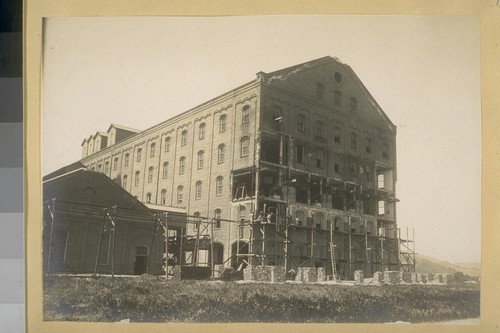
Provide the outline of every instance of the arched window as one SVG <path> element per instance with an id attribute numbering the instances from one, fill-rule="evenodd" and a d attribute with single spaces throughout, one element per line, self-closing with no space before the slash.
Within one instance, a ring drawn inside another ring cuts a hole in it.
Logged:
<path id="1" fill-rule="evenodd" d="M 342 231 L 342 226 L 343 222 L 341 217 L 337 216 L 334 219 L 334 231 L 339 232 L 337 231 Z"/>
<path id="2" fill-rule="evenodd" d="M 200 217 L 200 213 L 201 212 L 197 211 L 193 213 L 194 218 L 193 229 L 194 231 L 198 229 L 199 224 L 201 220 L 199 217 Z"/>
<path id="3" fill-rule="evenodd" d="M 337 153 L 334 157 L 334 172 L 339 173 L 341 173 L 341 155 Z"/>
<path id="4" fill-rule="evenodd" d="M 135 174 L 134 185 L 136 188 L 139 184 L 140 178 L 140 171 L 136 171 Z"/>
<path id="5" fill-rule="evenodd" d="M 151 199 L 152 195 L 151 193 L 147 193 L 146 198 L 146 203 L 151 203 Z"/>
<path id="6" fill-rule="evenodd" d="M 167 178 L 168 174 L 168 167 L 169 163 L 167 162 L 165 162 L 163 163 L 162 176 L 164 179 Z"/>
<path id="7" fill-rule="evenodd" d="M 250 111 L 250 107 L 249 105 L 245 105 L 242 109 L 242 124 L 248 124 L 250 120 L 250 116 L 249 111 Z"/>
<path id="8" fill-rule="evenodd" d="M 185 162 L 186 158 L 183 156 L 182 156 L 179 161 L 179 174 L 184 174 L 185 170 Z"/>
<path id="9" fill-rule="evenodd" d="M 340 91 L 335 91 L 334 94 L 334 105 L 340 107 L 342 103 L 342 95 Z"/>
<path id="10" fill-rule="evenodd" d="M 115 157 L 113 163 L 113 170 L 116 171 L 118 167 L 118 163 L 119 161 L 118 157 Z"/>
<path id="11" fill-rule="evenodd" d="M 181 146 L 185 146 L 187 143 L 187 130 L 183 130 L 181 133 Z"/>
<path id="12" fill-rule="evenodd" d="M 317 121 L 316 122 L 316 137 L 320 138 L 324 138 L 325 136 L 325 130 L 324 132 L 325 127 L 324 122 L 320 120 L 319 120 Z"/>
<path id="13" fill-rule="evenodd" d="M 351 139 L 350 143 L 350 147 L 352 152 L 356 152 L 357 150 L 357 134 L 353 132 L 350 137 Z"/>
<path id="14" fill-rule="evenodd" d="M 365 141 L 365 147 L 366 153 L 371 153 L 372 151 L 372 139 L 370 138 L 366 138 Z"/>
<path id="15" fill-rule="evenodd" d="M 130 157 L 129 153 L 126 153 L 124 159 L 124 166 L 127 167 L 128 167 L 129 163 L 129 157 Z"/>
<path id="16" fill-rule="evenodd" d="M 195 199 L 197 200 L 201 199 L 202 191 L 202 183 L 201 181 L 197 181 L 195 184 Z"/>
<path id="17" fill-rule="evenodd" d="M 218 196 L 222 195 L 223 187 L 223 178 L 222 176 L 218 176 L 216 179 L 216 196 Z"/>
<path id="18" fill-rule="evenodd" d="M 377 188 L 382 189 L 385 187 L 385 181 L 384 174 L 379 174 L 377 177 Z"/>
<path id="19" fill-rule="evenodd" d="M 97 171 L 100 172 L 102 171 L 102 165 L 100 162 L 97 167 Z"/>
<path id="20" fill-rule="evenodd" d="M 323 213 L 319 213 L 319 212 L 314 215 L 315 228 L 320 229 L 324 229 L 324 223 L 325 225 L 324 217 Z"/>
<path id="21" fill-rule="evenodd" d="M 107 161 L 105 162 L 105 166 L 104 173 L 106 173 L 106 175 L 109 171 L 109 161 Z"/>
<path id="22" fill-rule="evenodd" d="M 319 100 L 324 100 L 324 98 L 325 86 L 321 83 L 317 83 L 316 88 L 316 98 Z"/>
<path id="23" fill-rule="evenodd" d="M 154 169 L 153 167 L 149 167 L 148 172 L 148 183 L 151 183 L 153 180 L 153 173 Z"/>
<path id="24" fill-rule="evenodd" d="M 295 213 L 295 223 L 298 225 L 304 225 L 305 220 L 305 216 L 303 211 L 299 210 L 298 209 Z"/>
<path id="25" fill-rule="evenodd" d="M 122 187 L 125 188 L 127 187 L 128 177 L 129 176 L 125 175 L 123 177 L 122 183 Z"/>
<path id="26" fill-rule="evenodd" d="M 297 131 L 301 132 L 305 132 L 306 128 L 306 118 L 305 116 L 300 114 L 300 115 L 297 116 Z"/>
<path id="27" fill-rule="evenodd" d="M 352 97 L 350 100 L 350 109 L 352 113 L 357 113 L 358 109 L 358 103 L 356 98 Z"/>
<path id="28" fill-rule="evenodd" d="M 157 144 L 153 142 L 152 144 L 151 142 L 150 149 L 150 157 L 154 157 L 155 155 L 156 145 Z"/>
<path id="29" fill-rule="evenodd" d="M 167 137 L 165 138 L 164 147 L 165 145 L 164 150 L 165 152 L 169 152 L 170 150 L 171 138 L 169 137 Z"/>
<path id="30" fill-rule="evenodd" d="M 247 219 L 246 210 L 246 206 L 244 205 L 240 205 L 239 208 L 239 220 L 242 221 L 246 220 Z"/>
<path id="31" fill-rule="evenodd" d="M 197 157 L 197 169 L 201 169 L 203 168 L 204 158 L 204 151 L 202 150 L 198 152 Z"/>
<path id="32" fill-rule="evenodd" d="M 322 169 L 324 166 L 324 162 L 323 164 L 324 158 L 324 152 L 320 150 L 319 149 L 316 153 L 316 167 L 320 169 Z"/>
<path id="33" fill-rule="evenodd" d="M 217 208 L 214 212 L 214 228 L 219 229 L 221 226 L 221 213 L 222 215 L 221 209 Z"/>
<path id="34" fill-rule="evenodd" d="M 334 143 L 339 144 L 341 144 L 342 140 L 342 135 L 341 128 L 339 127 L 334 127 Z"/>
<path id="35" fill-rule="evenodd" d="M 357 169 L 357 165 L 356 161 L 352 160 L 350 164 L 350 166 L 349 173 L 351 177 L 356 177 L 357 173 L 356 167 Z"/>
<path id="36" fill-rule="evenodd" d="M 181 204 L 183 201 L 183 186 L 181 185 L 180 184 L 177 188 L 177 204 Z"/>
<path id="37" fill-rule="evenodd" d="M 199 137 L 198 135 L 199 139 L 200 140 L 201 140 L 205 138 L 206 127 L 205 123 L 201 123 L 199 126 L 199 132 L 198 130 Z"/>
<path id="38" fill-rule="evenodd" d="M 387 143 L 383 143 L 382 146 L 382 156 L 384 159 L 388 159 L 390 155 L 389 154 L 389 145 Z"/>
<path id="39" fill-rule="evenodd" d="M 241 139 L 241 145 L 240 156 L 243 157 L 247 157 L 249 154 L 249 137 L 246 136 Z"/>
<path id="40" fill-rule="evenodd" d="M 218 147 L 217 157 L 218 163 L 219 164 L 224 163 L 225 155 L 225 146 L 224 144 L 220 144 Z"/>
<path id="41" fill-rule="evenodd" d="M 385 214 L 385 201 L 378 201 L 378 215 L 381 216 Z"/>
<path id="42" fill-rule="evenodd" d="M 166 197 L 167 193 L 166 189 L 162 189 L 161 192 L 161 196 L 160 203 L 163 205 L 167 204 L 166 203 Z"/>
<path id="43" fill-rule="evenodd" d="M 226 129 L 227 116 L 225 115 L 220 115 L 219 120 L 219 132 L 224 132 Z"/>
<path id="44" fill-rule="evenodd" d="M 142 150 L 140 147 L 137 151 L 136 161 L 139 162 L 141 161 L 142 155 Z"/>

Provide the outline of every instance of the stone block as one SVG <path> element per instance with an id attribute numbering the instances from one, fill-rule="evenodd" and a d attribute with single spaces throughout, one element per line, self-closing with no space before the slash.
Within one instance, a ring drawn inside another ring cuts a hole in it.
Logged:
<path id="1" fill-rule="evenodd" d="M 222 264 L 218 264 L 214 265 L 214 278 L 220 278 L 221 275 L 224 270 L 224 265 Z"/>
<path id="2" fill-rule="evenodd" d="M 384 274 L 383 283 L 386 284 L 397 284 L 401 282 L 400 272 L 398 271 L 385 271 Z"/>
<path id="3" fill-rule="evenodd" d="M 298 270 L 299 274 L 296 275 L 299 276 L 300 276 L 302 282 L 316 282 L 317 280 L 317 269 L 314 267 L 299 267 Z"/>
<path id="4" fill-rule="evenodd" d="M 384 273 L 382 272 L 375 272 L 373 276 L 373 281 L 376 283 L 383 283 Z"/>
<path id="5" fill-rule="evenodd" d="M 412 273 L 408 272 L 401 272 L 401 281 L 405 283 L 412 283 Z"/>
<path id="6" fill-rule="evenodd" d="M 361 284 L 364 283 L 364 272 L 361 270 L 358 270 L 354 271 L 354 279 L 355 283 Z"/>
<path id="7" fill-rule="evenodd" d="M 419 282 L 423 283 L 427 283 L 429 280 L 429 274 L 421 274 L 421 281 Z"/>
<path id="8" fill-rule="evenodd" d="M 179 265 L 177 265 L 173 267 L 172 272 L 172 279 L 175 280 L 181 280 L 181 266 Z"/>
<path id="9" fill-rule="evenodd" d="M 317 270 L 317 281 L 326 281 L 326 271 L 324 267 L 318 267 Z"/>

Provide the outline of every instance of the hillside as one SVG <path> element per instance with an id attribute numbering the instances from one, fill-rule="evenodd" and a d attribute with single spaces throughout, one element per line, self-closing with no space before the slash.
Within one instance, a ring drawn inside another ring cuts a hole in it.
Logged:
<path id="1" fill-rule="evenodd" d="M 447 261 L 442 261 L 425 255 L 417 254 L 416 259 L 417 260 L 416 271 L 419 273 L 450 273 L 461 272 L 467 275 L 476 277 L 480 275 L 480 263 L 451 263 Z"/>

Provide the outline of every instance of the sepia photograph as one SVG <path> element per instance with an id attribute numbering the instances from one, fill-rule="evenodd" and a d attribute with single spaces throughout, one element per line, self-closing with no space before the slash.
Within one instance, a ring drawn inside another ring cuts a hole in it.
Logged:
<path id="1" fill-rule="evenodd" d="M 194 323 L 432 323 L 475 326 L 480 324 L 481 248 L 481 114 L 480 19 L 474 16 L 404 15 L 252 15 L 247 16 L 181 17 L 156 16 L 44 17 L 42 30 L 40 139 L 41 227 L 43 322 Z"/>

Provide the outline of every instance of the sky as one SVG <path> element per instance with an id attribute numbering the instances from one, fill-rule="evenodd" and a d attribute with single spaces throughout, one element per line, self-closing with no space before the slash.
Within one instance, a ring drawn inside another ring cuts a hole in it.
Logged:
<path id="1" fill-rule="evenodd" d="M 42 123 L 41 154 L 43 175 L 80 159 L 82 140 L 98 131 L 105 131 L 113 123 L 143 130 L 254 79 L 257 71 L 270 72 L 329 55 L 351 66 L 354 71 L 398 129 L 397 138 L 397 221 L 403 232 L 415 230 L 416 252 L 439 259 L 457 263 L 480 261 L 480 234 L 481 220 L 480 193 L 481 139 L 479 19 L 475 17 L 429 16 L 390 16 L 348 15 L 310 16 L 160 17 L 51 18 L 45 22 L 42 91 Z"/>

